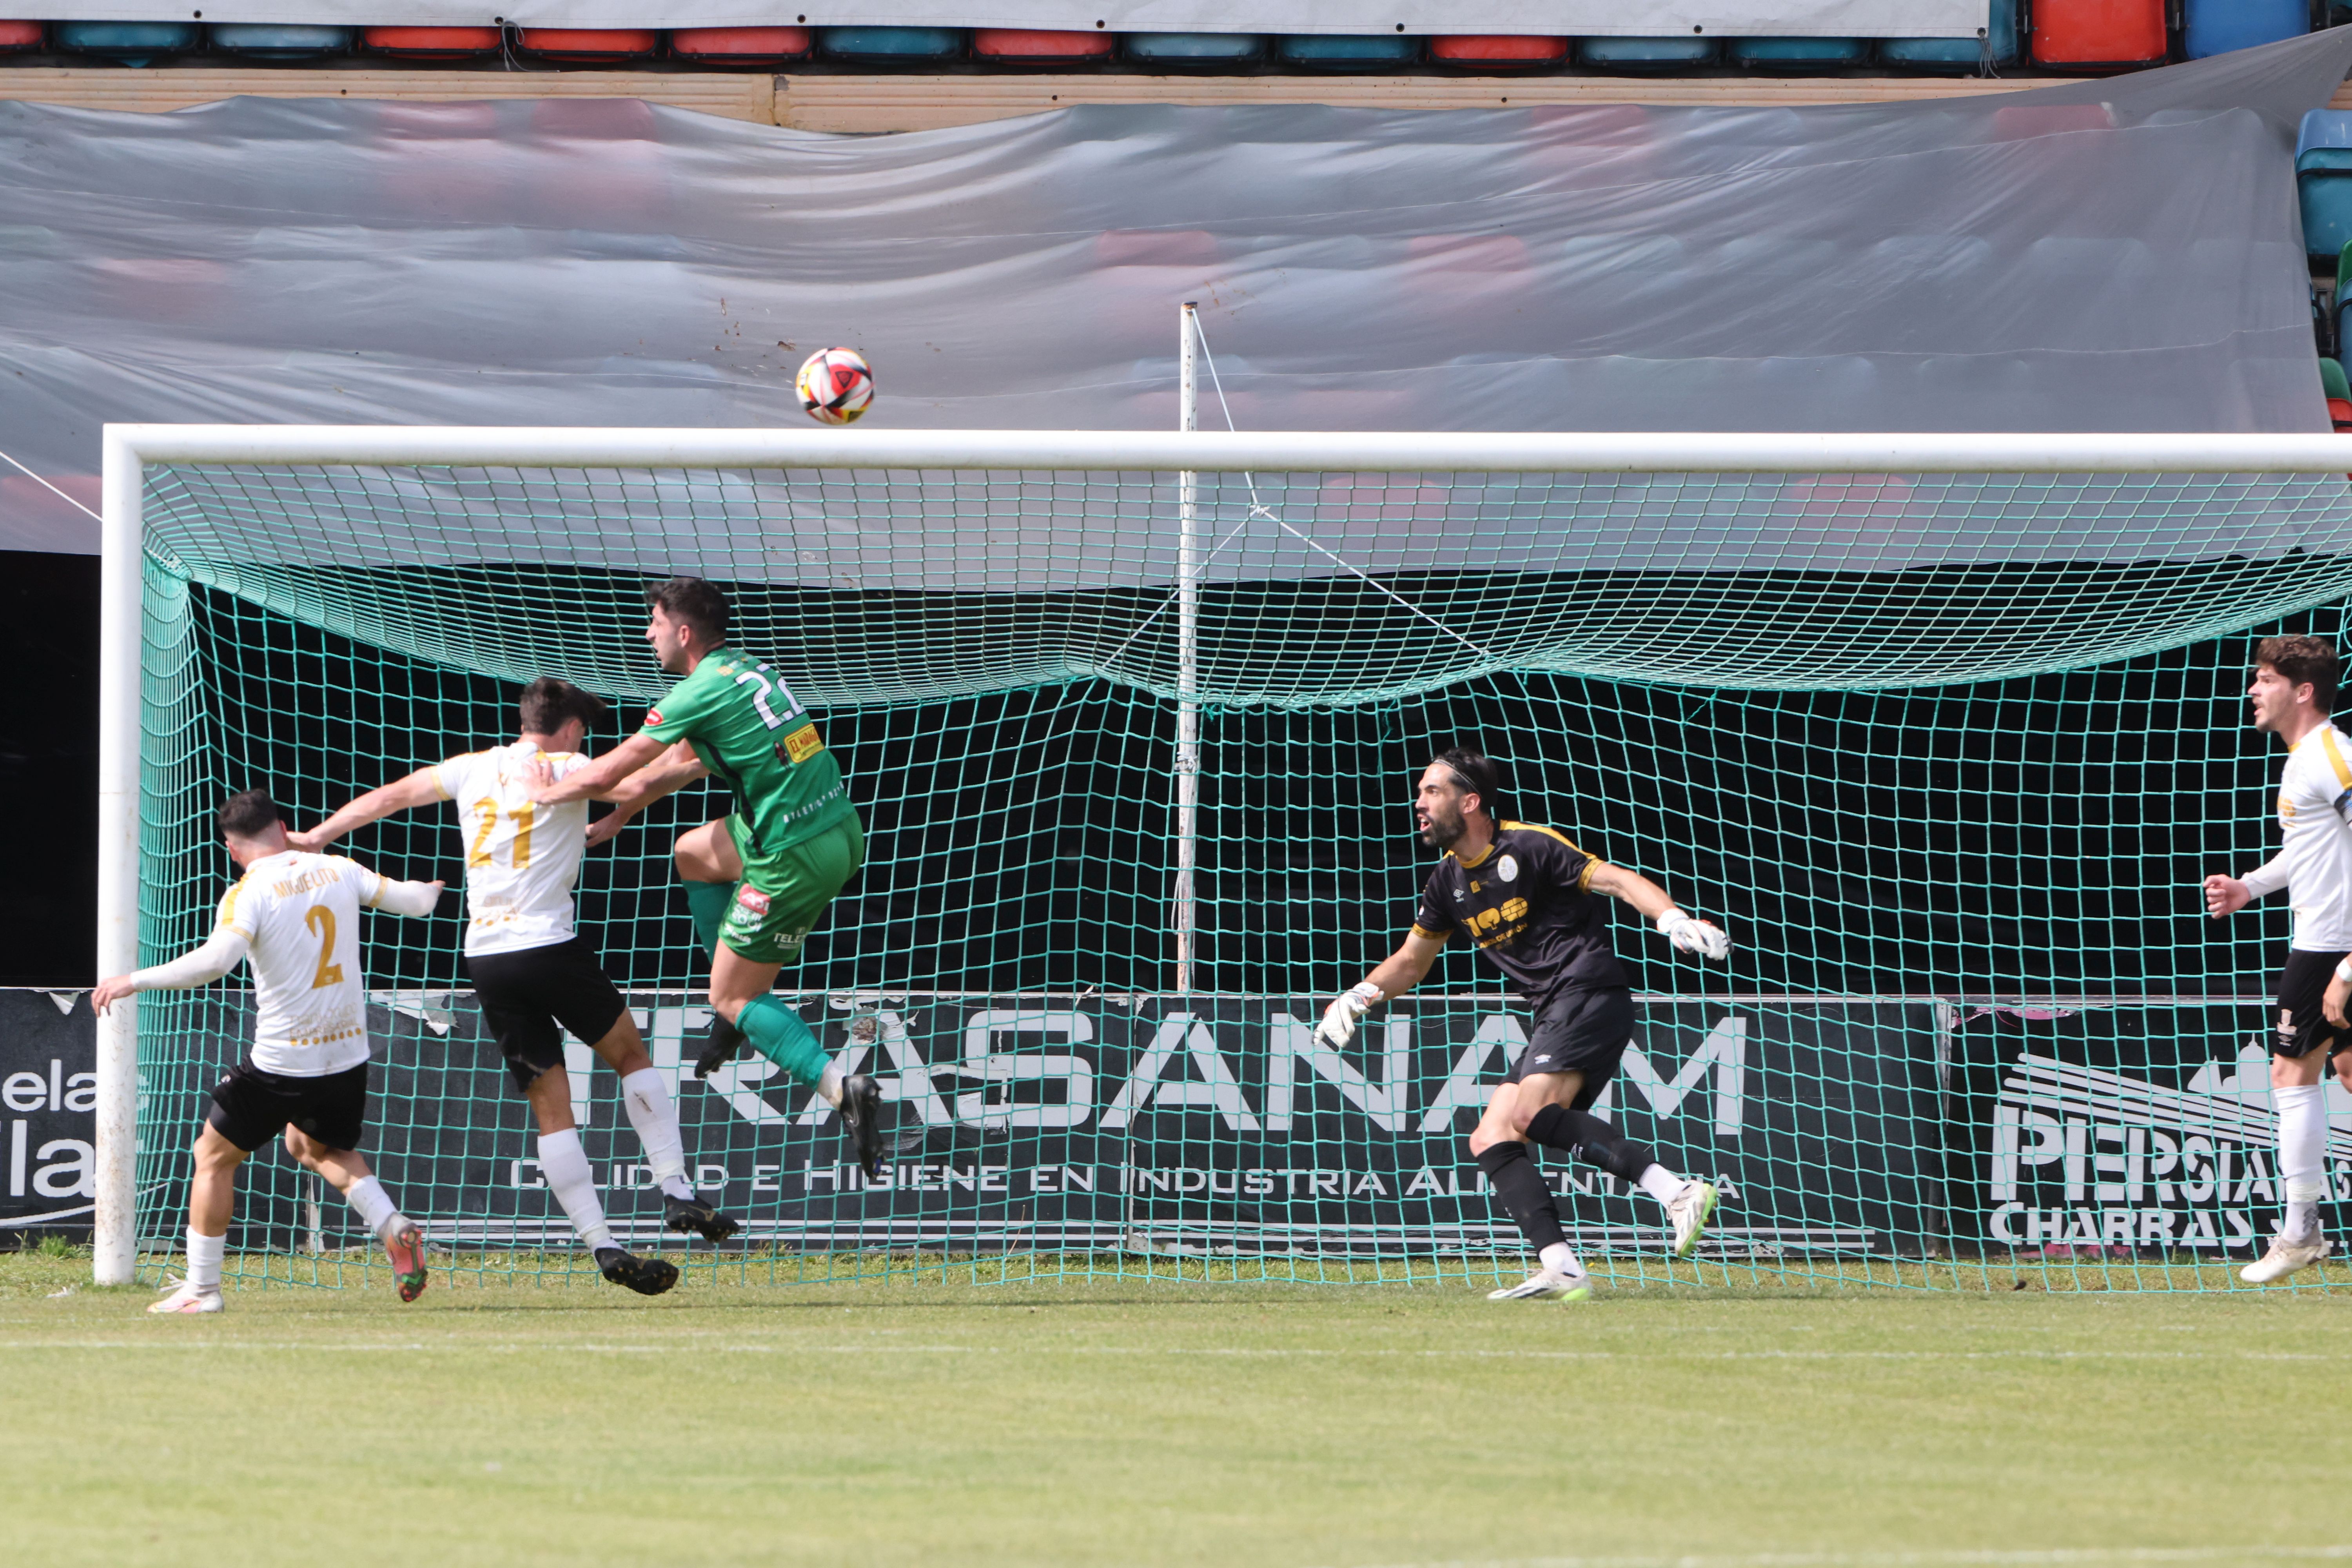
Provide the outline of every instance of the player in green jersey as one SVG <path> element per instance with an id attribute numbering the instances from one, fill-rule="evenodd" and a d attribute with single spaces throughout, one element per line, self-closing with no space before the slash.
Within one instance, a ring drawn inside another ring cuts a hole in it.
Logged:
<path id="1" fill-rule="evenodd" d="M 698 934 L 712 956 L 709 998 L 716 1018 L 697 1074 L 706 1077 L 745 1043 L 841 1110 L 861 1167 L 877 1174 L 883 1148 L 879 1088 L 868 1074 L 840 1074 L 798 1013 L 771 994 L 782 965 L 795 959 L 824 909 L 863 862 L 864 833 L 835 763 L 812 717 L 769 665 L 726 643 L 731 609 L 722 593 L 700 578 L 675 578 L 649 589 L 647 638 L 663 670 L 684 677 L 650 713 L 640 731 L 604 756 L 556 780 L 547 772 L 530 791 L 543 805 L 601 795 L 619 808 L 591 826 L 589 843 L 603 843 L 643 806 L 703 776 L 717 776 L 734 795 L 733 813 L 679 836 L 674 852 Z"/>

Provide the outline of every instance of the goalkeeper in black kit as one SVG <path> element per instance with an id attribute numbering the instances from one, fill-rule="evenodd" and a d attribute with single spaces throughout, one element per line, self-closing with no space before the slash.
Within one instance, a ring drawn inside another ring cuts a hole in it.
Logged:
<path id="1" fill-rule="evenodd" d="M 1423 842 L 1445 852 L 1426 884 L 1412 927 L 1397 952 L 1328 1006 L 1316 1033 L 1335 1046 L 1345 1044 L 1371 1009 L 1417 985 L 1458 929 L 1521 986 L 1535 1020 L 1527 1046 L 1494 1094 L 1468 1143 L 1471 1152 L 1540 1259 L 1540 1269 L 1521 1284 L 1490 1292 L 1490 1300 L 1579 1300 L 1590 1295 L 1589 1276 L 1565 1237 L 1551 1192 L 1528 1152 L 1528 1139 L 1598 1166 L 1659 1200 L 1673 1226 L 1675 1256 L 1690 1256 L 1718 1202 L 1713 1184 L 1672 1173 L 1589 1110 L 1614 1075 L 1633 1031 L 1630 984 L 1609 942 L 1604 895 L 1630 903 L 1680 951 L 1720 961 L 1731 951 L 1727 933 L 1680 910 L 1655 882 L 1588 854 L 1554 829 L 1500 819 L 1501 781 L 1497 764 L 1475 752 L 1455 748 L 1435 757 L 1419 781 L 1414 815 Z"/>

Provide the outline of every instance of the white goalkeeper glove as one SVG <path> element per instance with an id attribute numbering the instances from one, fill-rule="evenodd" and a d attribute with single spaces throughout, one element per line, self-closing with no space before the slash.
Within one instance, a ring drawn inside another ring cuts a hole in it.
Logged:
<path id="1" fill-rule="evenodd" d="M 1382 992 L 1368 981 L 1360 984 L 1339 996 L 1329 1005 L 1315 1032 L 1317 1037 L 1335 1047 L 1344 1046 L 1351 1039 L 1360 1022 L 1373 1007 L 1385 999 Z"/>
<path id="2" fill-rule="evenodd" d="M 1728 957 L 1732 944 L 1727 933 L 1712 924 L 1671 908 L 1656 920 L 1656 929 L 1680 952 L 1719 961 Z"/>

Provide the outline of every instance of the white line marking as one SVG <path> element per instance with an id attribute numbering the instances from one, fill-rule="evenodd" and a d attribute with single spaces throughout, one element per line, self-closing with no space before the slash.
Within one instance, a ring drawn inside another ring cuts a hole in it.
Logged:
<path id="1" fill-rule="evenodd" d="M 2204 1563 L 2260 1560 L 2334 1560 L 2352 1558 L 2352 1545 L 2332 1545 L 1981 1550 L 1923 1552 L 1768 1553 L 1733 1556 L 1698 1555 L 1622 1557 L 1559 1557 L 1447 1561 L 1381 1565 L 1385 1568 L 1895 1568 L 1899 1565 L 2005 1565 Z"/>
<path id="2" fill-rule="evenodd" d="M 1454 1359 L 1657 1363 L 1661 1362 L 2014 1361 L 2035 1363 L 2074 1361 L 2242 1362 L 2340 1362 L 2345 1358 L 2326 1352 L 2219 1350 L 2210 1352 L 2028 1349 L 1989 1351 L 1781 1351 L 1665 1352 L 1456 1348 L 1420 1349 L 1347 1349 L 1078 1345 L 997 1346 L 950 1344 L 758 1342 L 670 1344 L 585 1342 L 567 1340 L 413 1342 L 257 1341 L 162 1337 L 150 1340 L 0 1340 L 0 1352 L 90 1350 L 312 1352 L 328 1353 L 466 1352 L 644 1355 L 677 1354 L 832 1354 L 1115 1356 L 1236 1359 Z M 1548 1559 L 1526 1562 L 1566 1563 L 1586 1560 Z"/>

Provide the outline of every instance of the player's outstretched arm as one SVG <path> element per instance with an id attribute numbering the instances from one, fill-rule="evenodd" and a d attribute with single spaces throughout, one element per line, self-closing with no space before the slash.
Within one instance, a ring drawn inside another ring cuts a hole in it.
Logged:
<path id="1" fill-rule="evenodd" d="M 443 880 L 408 881 L 382 879 L 369 907 L 410 918 L 421 918 L 433 913 L 446 885 Z"/>
<path id="2" fill-rule="evenodd" d="M 131 973 L 101 979 L 92 994 L 93 1012 L 103 1015 L 114 1002 L 131 994 L 147 990 L 193 988 L 223 977 L 248 954 L 249 945 L 245 935 L 226 925 L 217 928 L 204 945 L 173 961 Z"/>
<path id="3" fill-rule="evenodd" d="M 620 783 L 655 761 L 671 743 L 640 732 L 630 737 L 611 752 L 556 780 L 544 766 L 533 771 L 528 793 L 537 804 L 562 804 L 578 800 L 608 798 Z"/>
<path id="4" fill-rule="evenodd" d="M 709 775 L 709 770 L 695 754 L 689 742 L 678 742 L 656 763 L 628 776 L 612 790 L 597 798 L 614 803 L 618 809 L 590 823 L 586 843 L 592 847 L 610 840 L 638 813 L 652 803 Z"/>
<path id="5" fill-rule="evenodd" d="M 387 785 L 371 791 L 351 801 L 312 829 L 287 835 L 291 847 L 312 853 L 322 852 L 331 842 L 350 832 L 400 811 L 436 804 L 445 798 L 432 766 L 427 766 Z"/>
<path id="6" fill-rule="evenodd" d="M 2209 918 L 2221 919 L 2285 886 L 2287 879 L 2284 853 L 2241 879 L 2223 874 L 2210 875 L 2203 880 L 2202 890 Z"/>
<path id="7" fill-rule="evenodd" d="M 1371 1008 L 1409 991 L 1423 980 L 1444 946 L 1445 938 L 1427 936 L 1416 931 L 1408 933 L 1400 948 L 1360 983 L 1330 1004 L 1316 1031 L 1317 1037 L 1335 1046 L 1345 1046 Z"/>
<path id="8" fill-rule="evenodd" d="M 1682 912 L 1660 886 L 1636 872 L 1604 862 L 1594 862 L 1587 886 L 1591 890 L 1623 900 L 1654 922 L 1658 930 L 1678 951 L 1718 960 L 1727 957 L 1731 948 L 1730 938 L 1718 927 Z"/>

